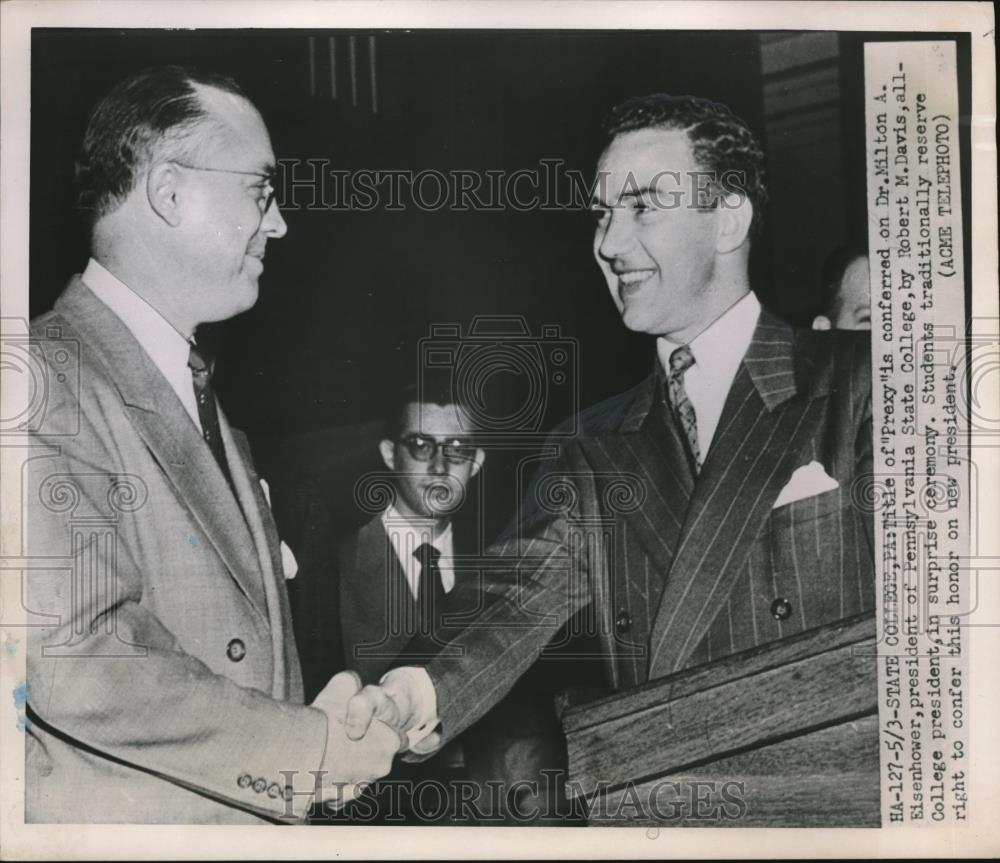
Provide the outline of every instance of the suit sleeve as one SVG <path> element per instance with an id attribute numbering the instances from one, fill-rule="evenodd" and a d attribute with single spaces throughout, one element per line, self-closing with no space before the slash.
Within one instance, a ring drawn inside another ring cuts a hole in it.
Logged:
<path id="1" fill-rule="evenodd" d="M 486 554 L 496 562 L 481 575 L 485 608 L 462 632 L 454 636 L 450 646 L 426 666 L 434 686 L 444 740 L 453 739 L 500 701 L 532 664 L 563 624 L 591 600 L 588 559 L 579 555 L 570 560 L 569 526 L 586 479 L 579 473 L 571 473 L 564 458 L 545 468 L 550 487 L 560 490 L 540 508 L 526 503 L 523 511 L 531 514 L 514 530 L 507 530 L 507 536 Z"/>
<path id="2" fill-rule="evenodd" d="M 32 443 L 50 446 L 52 455 L 34 458 L 28 465 L 27 544 L 31 556 L 72 562 L 30 571 L 25 606 L 42 625 L 29 631 L 28 704 L 33 722 L 95 757 L 111 759 L 231 805 L 276 819 L 302 818 L 309 796 L 294 791 L 313 788 L 311 772 L 322 767 L 327 735 L 326 714 L 314 708 L 282 702 L 215 673 L 185 649 L 143 602 L 144 580 L 138 561 L 141 555 L 126 542 L 108 543 L 79 519 L 82 514 L 106 509 L 107 495 L 129 492 L 115 485 L 114 476 L 128 472 L 118 459 L 111 433 L 74 399 L 51 405 L 46 418 L 47 434 L 35 437 Z"/>

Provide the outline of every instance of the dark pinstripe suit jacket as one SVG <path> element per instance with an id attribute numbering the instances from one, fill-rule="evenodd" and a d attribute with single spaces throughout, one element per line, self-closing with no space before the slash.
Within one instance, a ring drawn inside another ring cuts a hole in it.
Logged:
<path id="1" fill-rule="evenodd" d="M 692 478 L 675 424 L 664 422 L 656 374 L 623 394 L 586 411 L 579 419 L 577 435 L 562 447 L 558 461 L 540 474 L 532 489 L 524 528 L 491 551 L 499 558 L 496 570 L 486 574 L 487 590 L 497 598 L 458 638 L 465 650 L 460 658 L 439 657 L 426 666 L 438 694 L 438 707 L 446 736 L 458 733 L 498 700 L 530 665 L 563 622 L 581 610 L 598 633 L 607 680 L 614 688 L 624 688 L 874 608 L 872 517 L 859 506 L 861 486 L 872 465 L 870 345 L 867 333 L 798 331 L 763 311 L 752 341 L 733 382 L 711 448 L 696 480 Z M 818 461 L 837 487 L 774 507 L 795 470 Z"/>

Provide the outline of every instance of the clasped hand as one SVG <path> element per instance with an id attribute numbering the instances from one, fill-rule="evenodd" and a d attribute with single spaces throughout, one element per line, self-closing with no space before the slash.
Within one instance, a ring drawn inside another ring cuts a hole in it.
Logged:
<path id="1" fill-rule="evenodd" d="M 415 708 L 416 699 L 410 689 L 405 678 L 390 673 L 381 685 L 362 686 L 359 677 L 353 671 L 343 671 L 334 676 L 312 704 L 326 713 L 328 724 L 327 748 L 322 769 L 325 786 L 335 786 L 346 795 L 345 800 L 354 796 L 368 783 L 389 774 L 395 754 L 409 750 L 419 755 L 430 754 L 440 746 L 440 735 L 435 732 L 417 738 L 412 734 L 419 721 Z"/>
<path id="2" fill-rule="evenodd" d="M 417 755 L 430 755 L 441 746 L 441 735 L 431 730 L 437 724 L 435 698 L 432 684 L 423 669 L 397 668 L 387 673 L 378 686 L 368 685 L 352 697 L 348 703 L 346 724 L 348 736 L 356 740 L 365 736 L 374 721 L 379 721 L 407 735 L 407 750 Z"/>

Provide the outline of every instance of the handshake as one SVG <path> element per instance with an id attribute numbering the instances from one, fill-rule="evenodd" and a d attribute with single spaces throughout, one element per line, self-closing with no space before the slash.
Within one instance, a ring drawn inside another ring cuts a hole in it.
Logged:
<path id="1" fill-rule="evenodd" d="M 320 775 L 324 780 L 323 785 L 336 788 L 343 796 L 340 802 L 346 802 L 362 791 L 371 782 L 389 774 L 394 756 L 405 751 L 424 756 L 434 753 L 441 746 L 441 735 L 434 730 L 437 724 L 435 692 L 430 678 L 422 668 L 396 668 L 386 674 L 379 685 L 361 686 L 360 678 L 353 671 L 344 671 L 335 675 L 310 706 L 325 712 L 328 725 L 326 751 Z"/>

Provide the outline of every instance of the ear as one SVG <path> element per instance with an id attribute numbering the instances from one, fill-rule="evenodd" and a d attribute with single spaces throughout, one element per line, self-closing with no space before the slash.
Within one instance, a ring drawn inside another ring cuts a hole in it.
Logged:
<path id="1" fill-rule="evenodd" d="M 395 443 L 388 439 L 382 439 L 379 444 L 379 449 L 383 462 L 390 471 L 395 471 Z"/>
<path id="2" fill-rule="evenodd" d="M 832 321 L 825 315 L 816 315 L 812 323 L 812 330 L 823 331 L 832 329 Z"/>
<path id="3" fill-rule="evenodd" d="M 181 222 L 180 203 L 180 174 L 175 165 L 168 162 L 155 165 L 146 177 L 146 191 L 147 199 L 152 210 L 165 222 L 171 227 L 175 227 Z"/>
<path id="4" fill-rule="evenodd" d="M 471 477 L 476 476 L 480 470 L 485 460 L 485 451 L 481 448 L 477 448 L 476 451 L 471 469 Z"/>
<path id="5" fill-rule="evenodd" d="M 716 242 L 717 251 L 721 254 L 730 253 L 741 247 L 748 237 L 753 217 L 753 205 L 745 195 L 732 192 L 723 196 L 719 202 L 718 210 L 719 226 Z"/>

